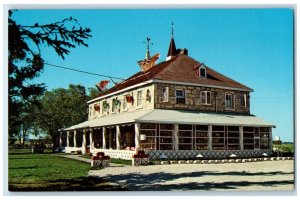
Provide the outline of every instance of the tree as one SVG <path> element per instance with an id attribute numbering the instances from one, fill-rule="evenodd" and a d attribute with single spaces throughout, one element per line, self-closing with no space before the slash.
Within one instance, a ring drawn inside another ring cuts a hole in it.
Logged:
<path id="1" fill-rule="evenodd" d="M 86 102 L 88 99 L 86 92 L 85 87 L 80 85 L 74 85 L 70 84 L 68 89 L 61 88 L 50 91 L 45 92 L 41 100 L 41 105 L 40 109 L 36 110 L 35 113 L 37 120 L 38 126 L 43 130 L 51 137 L 54 148 L 58 147 L 59 135 L 58 129 L 65 128 L 70 126 L 87 120 L 87 109 Z"/>
<path id="2" fill-rule="evenodd" d="M 95 86 L 94 88 L 88 88 L 89 92 L 89 100 L 93 99 L 97 97 L 101 94 L 101 90 L 100 92 L 99 89 L 98 90 Z"/>
<path id="3" fill-rule="evenodd" d="M 38 97 L 45 92 L 45 84 L 41 83 L 37 84 L 29 83 L 29 81 L 39 76 L 43 69 L 45 63 L 41 53 L 41 45 L 44 45 L 53 49 L 54 49 L 58 56 L 63 59 L 70 53 L 70 49 L 82 45 L 87 47 L 85 40 L 91 37 L 89 28 L 83 28 L 76 19 L 70 17 L 57 22 L 42 25 L 37 23 L 33 25 L 27 26 L 18 24 L 12 17 L 14 11 L 9 11 L 8 28 L 8 46 L 9 90 L 9 136 L 11 137 L 20 131 L 22 123 L 22 119 L 20 119 L 22 112 L 22 108 L 26 106 L 26 104 L 36 104 L 38 101 Z"/>

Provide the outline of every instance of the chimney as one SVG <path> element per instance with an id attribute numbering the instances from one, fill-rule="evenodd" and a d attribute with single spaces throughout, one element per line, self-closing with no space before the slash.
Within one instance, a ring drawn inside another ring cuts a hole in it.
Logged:
<path id="1" fill-rule="evenodd" d="M 180 54 L 188 55 L 188 49 L 185 48 L 180 50 Z"/>

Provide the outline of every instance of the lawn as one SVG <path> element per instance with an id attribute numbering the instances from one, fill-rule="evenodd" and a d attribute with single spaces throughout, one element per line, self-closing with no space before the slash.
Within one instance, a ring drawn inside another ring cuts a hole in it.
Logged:
<path id="1" fill-rule="evenodd" d="M 101 179 L 87 176 L 90 169 L 90 164 L 74 160 L 59 157 L 54 154 L 49 153 L 39 154 L 33 154 L 28 150 L 17 150 L 9 153 L 9 167 L 8 171 L 9 179 L 9 190 L 12 191 L 96 191 L 119 190 L 123 190 L 111 185 Z"/>

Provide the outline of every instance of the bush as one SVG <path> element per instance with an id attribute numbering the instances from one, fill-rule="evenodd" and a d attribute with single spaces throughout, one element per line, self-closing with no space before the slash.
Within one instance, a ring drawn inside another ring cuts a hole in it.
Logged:
<path id="1" fill-rule="evenodd" d="M 76 152 L 78 155 L 82 155 L 82 151 L 81 150 L 77 150 Z"/>

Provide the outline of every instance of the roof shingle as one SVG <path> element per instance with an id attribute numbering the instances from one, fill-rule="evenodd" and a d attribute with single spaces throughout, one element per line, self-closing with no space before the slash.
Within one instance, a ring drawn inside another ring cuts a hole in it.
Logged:
<path id="1" fill-rule="evenodd" d="M 207 78 L 202 78 L 197 75 L 196 70 L 203 64 L 199 62 L 188 56 L 183 54 L 179 54 L 170 60 L 162 62 L 154 66 L 148 70 L 144 72 L 140 71 L 113 87 L 100 94 L 98 97 L 100 97 L 126 88 L 152 79 L 169 81 L 176 82 L 180 82 L 198 84 L 206 85 L 211 86 L 219 86 L 228 87 L 245 90 L 253 91 L 252 89 L 219 73 L 208 67 L 206 67 L 207 71 Z"/>

